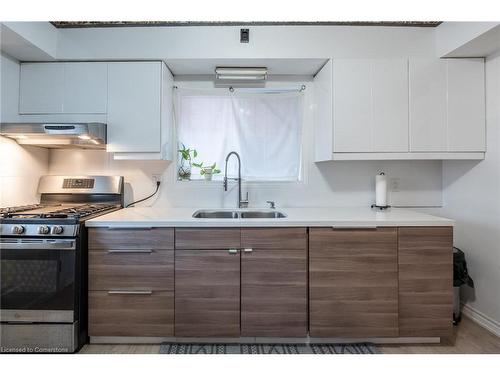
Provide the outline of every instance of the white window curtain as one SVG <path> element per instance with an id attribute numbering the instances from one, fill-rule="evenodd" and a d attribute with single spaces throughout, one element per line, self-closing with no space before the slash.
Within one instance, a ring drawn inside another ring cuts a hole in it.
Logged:
<path id="1" fill-rule="evenodd" d="M 247 180 L 260 181 L 299 181 L 301 172 L 302 110 L 302 92 L 272 93 L 229 93 L 227 89 L 199 90 L 177 89 L 176 117 L 178 145 L 183 144 L 188 148 L 194 148 L 199 152 L 195 162 L 202 162 L 206 165 L 217 163 L 223 174 L 225 156 L 232 151 L 236 151 L 240 155 L 242 163 L 242 177 Z M 237 164 L 232 160 L 228 166 L 228 176 L 237 175 Z M 199 174 L 199 170 L 193 167 L 192 178 Z"/>

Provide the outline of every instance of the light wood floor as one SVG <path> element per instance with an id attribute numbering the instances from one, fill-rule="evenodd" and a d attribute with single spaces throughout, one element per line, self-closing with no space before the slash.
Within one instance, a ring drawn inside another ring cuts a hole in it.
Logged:
<path id="1" fill-rule="evenodd" d="M 500 338 L 492 334 L 466 317 L 465 316 L 459 326 L 455 327 L 453 337 L 440 344 L 404 345 L 377 345 L 378 349 L 383 353 L 398 354 L 481 354 L 479 353 L 489 354 L 493 353 L 500 354 Z M 86 354 L 154 354 L 159 353 L 159 345 L 117 345 L 89 344 L 84 346 L 80 352 Z"/>

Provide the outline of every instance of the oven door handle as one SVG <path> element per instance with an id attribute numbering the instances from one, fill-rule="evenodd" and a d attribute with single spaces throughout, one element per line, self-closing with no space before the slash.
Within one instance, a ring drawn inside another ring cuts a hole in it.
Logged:
<path id="1" fill-rule="evenodd" d="M 38 242 L 33 241 L 29 241 L 22 239 L 20 239 L 14 242 L 6 241 L 0 241 L 0 246 L 2 250 L 67 250 L 76 250 L 76 240 L 64 240 L 60 239 L 56 240 L 42 240 Z"/>

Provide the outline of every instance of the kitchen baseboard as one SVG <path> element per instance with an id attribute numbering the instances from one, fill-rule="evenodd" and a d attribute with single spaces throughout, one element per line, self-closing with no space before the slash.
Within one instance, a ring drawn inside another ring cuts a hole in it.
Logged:
<path id="1" fill-rule="evenodd" d="M 263 337 L 248 337 L 226 338 L 188 337 L 118 337 L 90 336 L 90 344 L 159 344 L 163 342 L 194 343 L 215 343 L 266 344 L 270 343 L 279 344 L 348 344 L 366 342 L 377 344 L 433 344 L 440 343 L 440 337 L 415 337 L 371 338 L 313 338 L 307 337 L 303 338 Z"/>
<path id="2" fill-rule="evenodd" d="M 469 318 L 473 321 L 489 331 L 499 337 L 500 337 L 500 323 L 468 305 L 462 303 L 462 314 Z"/>

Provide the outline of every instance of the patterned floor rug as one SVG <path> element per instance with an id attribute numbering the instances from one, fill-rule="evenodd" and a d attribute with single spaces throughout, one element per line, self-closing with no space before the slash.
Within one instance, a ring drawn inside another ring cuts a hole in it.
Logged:
<path id="1" fill-rule="evenodd" d="M 169 343 L 165 342 L 160 345 L 160 354 L 379 354 L 377 349 L 372 343 L 344 344 L 216 344 L 212 343 L 208 344 L 194 343 Z"/>

